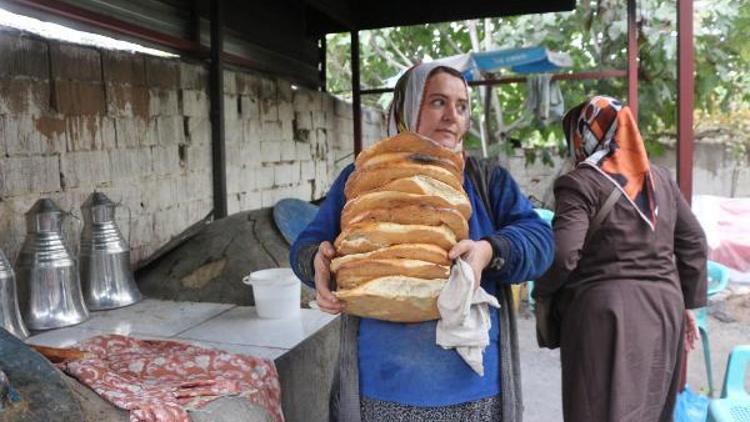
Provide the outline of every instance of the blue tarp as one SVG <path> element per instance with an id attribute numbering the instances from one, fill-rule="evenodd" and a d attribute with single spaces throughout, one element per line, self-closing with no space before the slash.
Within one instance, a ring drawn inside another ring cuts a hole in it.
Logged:
<path id="1" fill-rule="evenodd" d="M 456 68 L 464 73 L 468 80 L 474 79 L 478 71 L 492 72 L 503 68 L 507 68 L 516 73 L 526 74 L 539 73 L 548 73 L 558 71 L 559 69 L 572 66 L 572 58 L 566 53 L 553 52 L 543 46 L 496 50 L 463 54 L 436 60 Z"/>

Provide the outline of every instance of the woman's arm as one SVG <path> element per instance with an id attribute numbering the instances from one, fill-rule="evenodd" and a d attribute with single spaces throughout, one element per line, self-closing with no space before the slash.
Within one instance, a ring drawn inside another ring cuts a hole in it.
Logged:
<path id="1" fill-rule="evenodd" d="M 589 226 L 589 221 L 593 212 L 591 202 L 587 196 L 580 189 L 580 184 L 570 177 L 563 176 L 555 182 L 554 192 L 556 203 L 555 216 L 553 222 L 555 242 L 554 262 L 547 272 L 535 282 L 534 296 L 545 296 L 552 295 L 566 283 L 570 274 L 577 266 L 580 259 Z"/>
<path id="2" fill-rule="evenodd" d="M 676 198 L 677 216 L 674 235 L 674 249 L 676 264 L 683 293 L 685 308 L 692 309 L 706 306 L 707 298 L 707 247 L 706 238 L 702 228 L 675 183 L 670 179 Z"/>
<path id="3" fill-rule="evenodd" d="M 340 231 L 340 222 L 341 212 L 346 202 L 344 191 L 345 183 L 354 169 L 354 165 L 348 165 L 340 174 L 332 185 L 315 218 L 297 238 L 290 249 L 289 261 L 294 272 L 304 283 L 315 288 L 315 271 L 313 262 L 319 246 L 323 241 L 333 242 Z"/>
<path id="4" fill-rule="evenodd" d="M 552 261 L 554 244 L 552 231 L 548 224 L 538 216 L 529 200 L 525 197 L 509 173 L 498 165 L 493 171 L 488 186 L 490 200 L 497 230 L 493 235 L 484 238 L 492 245 L 493 259 L 487 270 L 492 277 L 507 282 L 521 282 L 534 279 L 544 273 Z"/>

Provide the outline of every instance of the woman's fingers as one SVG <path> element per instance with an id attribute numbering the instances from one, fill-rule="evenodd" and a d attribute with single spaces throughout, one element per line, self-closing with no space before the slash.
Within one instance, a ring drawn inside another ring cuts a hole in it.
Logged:
<path id="1" fill-rule="evenodd" d="M 320 309 L 325 312 L 332 313 L 338 313 L 342 311 L 344 306 L 333 294 L 329 287 L 331 279 L 330 266 L 330 260 L 335 254 L 335 250 L 330 242 L 322 242 L 314 259 L 315 273 L 316 301 Z"/>
<path id="2" fill-rule="evenodd" d="M 465 254 L 470 251 L 474 242 L 472 240 L 464 239 L 456 244 L 449 252 L 449 259 L 455 259 Z"/>

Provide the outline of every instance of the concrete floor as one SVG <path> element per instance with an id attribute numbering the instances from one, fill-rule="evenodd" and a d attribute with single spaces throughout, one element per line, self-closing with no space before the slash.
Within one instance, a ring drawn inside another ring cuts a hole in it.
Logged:
<path id="1" fill-rule="evenodd" d="M 534 317 L 529 313 L 521 310 L 518 322 L 525 413 L 524 422 L 549 422 L 562 421 L 561 384 L 559 351 L 537 348 Z M 709 337 L 712 361 L 714 384 L 717 391 L 713 397 L 719 397 L 723 380 L 727 359 L 732 348 L 740 344 L 750 344 L 750 294 L 729 298 L 726 302 L 727 306 L 720 305 L 718 309 L 728 315 L 732 322 L 723 322 L 712 316 L 709 321 Z M 698 346 L 689 356 L 688 369 L 688 383 L 692 389 L 707 395 L 708 385 L 702 347 Z M 746 384 L 750 392 L 750 367 L 746 376 Z"/>

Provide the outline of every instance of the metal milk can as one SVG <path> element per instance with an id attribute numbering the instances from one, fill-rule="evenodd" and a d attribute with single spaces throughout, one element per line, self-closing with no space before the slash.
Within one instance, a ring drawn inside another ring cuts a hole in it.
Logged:
<path id="1" fill-rule="evenodd" d="M 0 249 L 0 326 L 8 331 L 19 339 L 23 340 L 30 335 L 23 322 L 18 304 L 15 275 L 14 271 L 6 257 Z"/>
<path id="2" fill-rule="evenodd" d="M 101 192 L 94 192 L 87 199 L 81 207 L 84 223 L 81 239 L 81 243 L 79 259 L 80 263 L 80 275 L 82 283 L 85 302 L 90 310 L 102 310 L 122 307 L 138 302 L 142 296 L 136 285 L 133 272 L 130 263 L 130 254 L 129 241 L 125 241 L 115 221 L 115 213 L 117 205 Z"/>
<path id="3" fill-rule="evenodd" d="M 37 201 L 26 214 L 27 235 L 16 262 L 16 270 L 20 288 L 27 294 L 22 304 L 24 319 L 31 330 L 41 330 L 64 327 L 80 323 L 88 319 L 89 315 L 81 293 L 79 276 L 76 263 L 65 244 L 62 232 L 62 225 L 65 214 L 52 200 L 44 198 Z"/>

